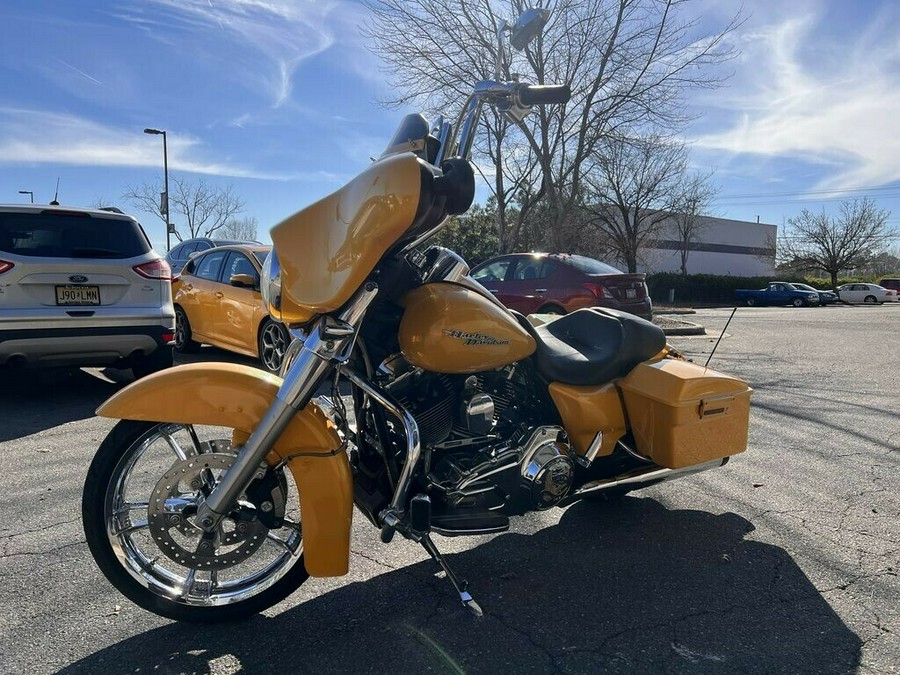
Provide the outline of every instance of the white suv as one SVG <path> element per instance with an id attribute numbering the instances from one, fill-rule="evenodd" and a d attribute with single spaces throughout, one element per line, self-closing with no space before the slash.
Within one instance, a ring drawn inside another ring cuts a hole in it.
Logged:
<path id="1" fill-rule="evenodd" d="M 0 366 L 111 366 L 132 369 L 136 378 L 171 366 L 175 322 L 169 266 L 153 249 L 138 221 L 116 209 L 93 209 L 32 205 L 0 205 Z"/>

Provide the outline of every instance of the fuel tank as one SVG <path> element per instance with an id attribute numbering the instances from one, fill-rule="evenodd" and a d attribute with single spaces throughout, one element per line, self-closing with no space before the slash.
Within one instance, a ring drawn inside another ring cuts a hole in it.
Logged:
<path id="1" fill-rule="evenodd" d="M 501 367 L 530 356 L 536 349 L 535 341 L 508 312 L 474 290 L 448 282 L 438 282 L 424 285 L 408 293 L 403 302 L 405 309 L 399 332 L 400 349 L 410 363 L 427 371 L 452 374 L 474 373 Z"/>

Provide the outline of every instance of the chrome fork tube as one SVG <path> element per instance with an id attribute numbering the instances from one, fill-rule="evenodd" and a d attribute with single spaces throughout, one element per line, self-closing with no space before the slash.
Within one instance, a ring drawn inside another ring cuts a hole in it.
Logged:
<path id="1" fill-rule="evenodd" d="M 308 404 L 319 385 L 337 363 L 345 359 L 356 336 L 357 329 L 369 305 L 377 294 L 377 285 L 368 281 L 354 296 L 336 318 L 328 315 L 322 317 L 305 342 L 301 351 L 290 365 L 274 400 L 239 452 L 233 464 L 226 472 L 219 483 L 198 509 L 197 521 L 204 530 L 214 529 L 260 470 L 264 470 L 265 457 L 296 414 Z"/>

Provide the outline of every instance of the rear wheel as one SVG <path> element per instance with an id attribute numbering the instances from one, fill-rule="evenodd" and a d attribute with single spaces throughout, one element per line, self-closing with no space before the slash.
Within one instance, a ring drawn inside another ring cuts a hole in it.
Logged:
<path id="1" fill-rule="evenodd" d="M 132 372 L 135 378 L 138 379 L 173 366 L 174 361 L 172 348 L 168 346 L 158 348 L 149 355 L 133 357 L 134 359 L 131 365 Z"/>
<path id="2" fill-rule="evenodd" d="M 298 494 L 290 475 L 270 470 L 250 486 L 213 535 L 206 535 L 194 522 L 197 506 L 236 459 L 231 447 L 231 429 L 124 420 L 116 424 L 99 449 L 89 469 L 82 500 L 83 525 L 90 551 L 102 572 L 119 591 L 142 608 L 177 621 L 214 622 L 244 619 L 283 600 L 308 578 L 304 565 Z"/>
<path id="3" fill-rule="evenodd" d="M 176 325 L 175 338 L 175 349 L 180 352 L 187 353 L 192 353 L 198 351 L 201 345 L 192 339 L 192 332 L 190 324 L 185 311 L 180 307 L 175 306 Z"/>
<path id="4" fill-rule="evenodd" d="M 566 310 L 562 307 L 558 305 L 553 304 L 549 304 L 542 307 L 537 313 L 540 314 L 545 314 L 558 316 L 562 316 L 566 314 Z"/>
<path id="5" fill-rule="evenodd" d="M 267 318 L 260 329 L 258 339 L 258 352 L 260 361 L 265 369 L 273 373 L 279 373 L 288 347 L 290 343 L 290 336 L 284 325 Z"/>
<path id="6" fill-rule="evenodd" d="M 749 296 L 746 300 L 746 305 L 751 307 L 756 306 L 757 302 L 755 298 Z"/>
<path id="7" fill-rule="evenodd" d="M 869 295 L 865 297 L 864 302 L 867 304 L 875 304 L 878 302 L 876 297 L 871 295 Z"/>

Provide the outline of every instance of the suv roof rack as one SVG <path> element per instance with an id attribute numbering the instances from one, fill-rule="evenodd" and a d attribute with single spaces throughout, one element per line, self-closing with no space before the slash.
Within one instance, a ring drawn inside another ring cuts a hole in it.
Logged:
<path id="1" fill-rule="evenodd" d="M 124 211 L 117 207 L 113 206 L 102 206 L 97 209 L 103 211 L 111 212 L 124 215 Z"/>

